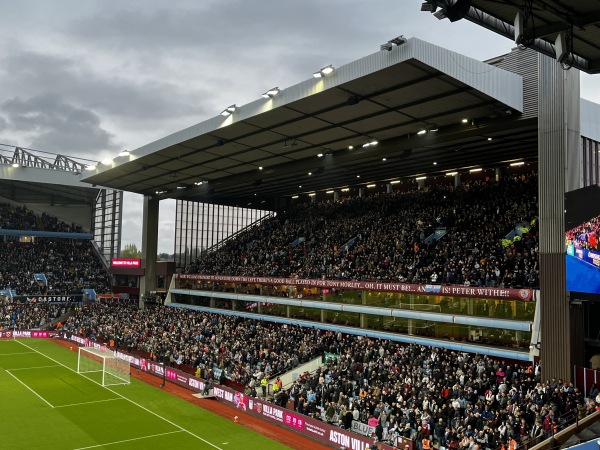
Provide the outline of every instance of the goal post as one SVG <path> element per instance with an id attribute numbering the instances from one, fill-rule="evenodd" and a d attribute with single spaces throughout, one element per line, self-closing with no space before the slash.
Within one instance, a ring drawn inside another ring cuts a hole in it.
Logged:
<path id="1" fill-rule="evenodd" d="M 101 378 L 100 382 L 102 386 L 107 386 L 123 384 L 130 384 L 130 365 L 128 361 L 118 358 L 112 350 L 108 349 L 100 349 L 89 347 L 79 347 L 78 358 L 77 373 L 81 374 L 92 373 L 97 373 Z"/>

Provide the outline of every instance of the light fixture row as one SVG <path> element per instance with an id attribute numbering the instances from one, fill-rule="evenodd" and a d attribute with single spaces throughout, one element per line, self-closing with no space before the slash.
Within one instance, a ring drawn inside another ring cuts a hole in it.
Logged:
<path id="1" fill-rule="evenodd" d="M 313 78 L 321 78 L 325 77 L 329 75 L 335 71 L 334 65 L 328 65 L 313 73 Z M 262 94 L 262 97 L 266 99 L 271 99 L 278 95 L 282 90 L 278 87 L 274 87 Z M 233 104 L 223 110 L 220 114 L 225 117 L 229 116 L 238 109 L 237 105 Z"/>
<path id="2" fill-rule="evenodd" d="M 525 164 L 523 160 L 510 163 L 510 166 L 515 167 L 521 166 Z M 469 173 L 477 173 L 483 171 L 484 169 L 480 167 L 469 169 Z M 414 178 L 415 181 L 423 181 L 429 178 L 425 175 L 421 175 Z M 460 173 L 457 171 L 445 172 L 445 176 L 455 176 Z M 393 185 L 401 183 L 403 181 L 399 180 L 392 180 L 387 183 Z M 368 184 L 364 186 L 367 188 L 374 188 L 378 185 L 374 183 Z M 342 188 L 340 192 L 348 192 L 351 188 Z M 327 194 L 332 194 L 336 191 L 332 190 L 328 190 L 324 192 Z M 290 198 L 296 199 L 300 197 L 297 195 L 294 195 Z M 317 194 L 313 192 L 308 194 L 310 196 L 314 196 Z M 309 171 L 308 176 L 313 175 Z M 360 178 L 360 175 L 356 175 L 357 178 Z M 300 185 L 299 188 L 303 188 Z"/>

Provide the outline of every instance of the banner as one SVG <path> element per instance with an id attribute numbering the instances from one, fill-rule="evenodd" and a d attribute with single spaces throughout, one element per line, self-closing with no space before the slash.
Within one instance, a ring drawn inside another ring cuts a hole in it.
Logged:
<path id="1" fill-rule="evenodd" d="M 361 421 L 352 420 L 352 423 L 351 430 L 356 433 L 366 436 L 372 436 L 375 432 L 375 427 L 373 427 L 367 424 L 360 422 Z"/>
<path id="2" fill-rule="evenodd" d="M 44 286 L 47 286 L 47 279 L 45 274 L 41 273 L 36 273 L 38 274 L 34 274 L 34 280 L 40 283 Z"/>
<path id="3" fill-rule="evenodd" d="M 2 296 L 6 297 L 11 300 L 13 299 L 13 291 L 9 289 L 3 289 L 1 290 L 0 291 L 0 296 Z"/>
<path id="4" fill-rule="evenodd" d="M 12 298 L 13 302 L 16 303 L 26 304 L 29 303 L 48 303 L 52 304 L 63 303 L 82 303 L 83 295 L 79 294 L 77 295 L 41 295 L 37 296 L 15 295 Z"/>
<path id="5" fill-rule="evenodd" d="M 83 293 L 86 297 L 88 301 L 94 301 L 98 298 L 94 289 L 83 289 Z"/>
<path id="6" fill-rule="evenodd" d="M 575 246 L 571 244 L 567 246 L 567 254 L 581 260 L 594 267 L 600 268 L 600 253 L 596 251 L 579 248 L 575 247 Z"/>
<path id="7" fill-rule="evenodd" d="M 529 301 L 533 300 L 533 290 L 528 288 L 521 289 L 511 288 L 499 288 L 453 285 L 428 285 L 375 282 L 370 282 L 335 280 L 268 277 L 255 277 L 233 276 L 190 274 L 174 274 L 175 279 L 186 280 L 220 282 L 297 286 L 302 287 L 314 287 L 328 289 L 348 289 L 415 294 L 432 294 L 448 296 Z"/>
<path id="8" fill-rule="evenodd" d="M 55 337 L 59 334 L 54 331 L 22 330 L 5 330 L 0 332 L 0 338 L 46 338 Z"/>

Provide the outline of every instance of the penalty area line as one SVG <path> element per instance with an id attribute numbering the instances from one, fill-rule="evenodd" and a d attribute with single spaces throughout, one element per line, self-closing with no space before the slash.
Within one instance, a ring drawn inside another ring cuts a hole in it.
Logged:
<path id="1" fill-rule="evenodd" d="M 86 405 L 105 402 L 120 400 L 123 400 L 123 398 L 109 398 L 111 399 L 107 399 L 92 401 L 78 403 L 63 405 L 58 405 L 54 407 L 56 408 L 62 408 L 69 407 Z"/>
<path id="2" fill-rule="evenodd" d="M 18 382 L 43 401 L 52 408 L 54 408 L 54 406 L 39 394 L 34 390 L 14 375 L 8 370 L 5 371 Z"/>
<path id="3" fill-rule="evenodd" d="M 167 435 L 178 433 L 182 433 L 182 430 L 173 431 L 157 434 L 145 436 L 123 440 L 106 443 L 90 446 L 84 447 L 80 447 L 73 450 L 83 450 L 101 447 L 119 444 L 129 442 L 152 438 Z"/>
<path id="4" fill-rule="evenodd" d="M 64 367 L 71 371 L 80 375 L 98 385 L 106 389 L 110 392 L 138 407 L 143 410 L 168 423 L 178 429 L 188 434 L 214 448 L 218 450 L 223 450 L 222 448 L 206 440 L 194 433 L 186 429 L 153 411 L 141 405 L 108 387 L 104 386 L 93 379 L 89 378 L 64 364 L 50 357 L 30 346 L 20 341 L 16 341 L 21 345 L 43 356 L 51 361 Z"/>

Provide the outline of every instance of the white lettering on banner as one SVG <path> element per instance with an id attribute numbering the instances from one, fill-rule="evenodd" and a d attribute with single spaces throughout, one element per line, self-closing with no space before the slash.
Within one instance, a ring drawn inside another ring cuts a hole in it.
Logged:
<path id="1" fill-rule="evenodd" d="M 193 388 L 201 391 L 204 390 L 204 382 L 194 378 L 189 378 L 188 381 L 188 385 Z"/>
<path id="2" fill-rule="evenodd" d="M 361 421 L 352 420 L 351 430 L 357 433 L 365 436 L 369 436 L 374 434 L 375 432 L 375 427 L 370 426 L 367 424 L 360 422 Z"/>
<path id="3" fill-rule="evenodd" d="M 511 289 L 473 288 L 461 286 L 424 285 L 410 284 L 369 282 L 311 279 L 268 277 L 256 277 L 186 274 L 176 274 L 176 279 L 216 282 L 223 282 L 301 286 L 327 288 L 350 289 L 363 289 L 392 292 L 436 294 L 455 296 L 463 296 L 489 298 L 503 298 L 523 300 L 531 300 L 534 292 L 529 289 Z"/>
<path id="4" fill-rule="evenodd" d="M 271 418 L 278 421 L 283 422 L 283 411 L 279 409 L 266 404 L 264 404 L 263 407 L 263 415 Z"/>
<path id="5" fill-rule="evenodd" d="M 16 337 L 31 337 L 31 332 L 29 331 L 20 331 L 16 330 L 13 332 L 13 336 Z"/>
<path id="6" fill-rule="evenodd" d="M 364 448 L 364 444 L 359 440 L 355 438 L 351 438 L 352 450 L 363 450 Z"/>
<path id="7" fill-rule="evenodd" d="M 118 350 L 115 354 L 118 358 L 127 361 L 131 364 L 139 366 L 140 364 L 139 358 L 132 356 L 134 355 L 129 355 L 119 351 Z"/>
<path id="8" fill-rule="evenodd" d="M 306 422 L 305 425 L 305 429 L 308 431 L 318 435 L 319 436 L 324 436 L 325 434 L 325 429 L 308 422 Z"/>
<path id="9" fill-rule="evenodd" d="M 348 447 L 350 446 L 350 437 L 336 431 L 331 430 L 329 440 L 333 443 Z"/>
<path id="10" fill-rule="evenodd" d="M 233 403 L 233 394 L 230 392 L 226 391 L 223 389 L 218 387 L 214 387 L 213 392 L 214 395 L 218 398 L 220 398 L 230 402 Z"/>

